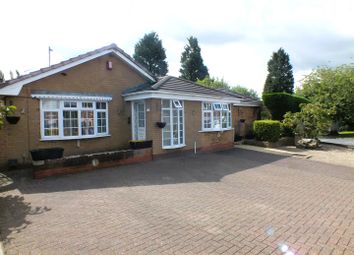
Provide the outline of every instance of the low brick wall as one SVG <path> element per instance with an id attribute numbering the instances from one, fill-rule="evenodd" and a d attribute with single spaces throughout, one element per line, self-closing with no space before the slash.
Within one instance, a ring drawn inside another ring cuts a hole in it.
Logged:
<path id="1" fill-rule="evenodd" d="M 215 144 L 208 146 L 201 147 L 197 147 L 197 154 L 201 153 L 205 153 L 219 151 L 232 149 L 234 146 L 234 142 L 227 142 L 229 143 Z M 182 155 L 188 153 L 194 153 L 194 149 L 182 150 L 175 149 L 165 153 L 161 154 L 154 154 L 153 157 L 155 159 L 167 158 L 170 157 Z"/>
<path id="2" fill-rule="evenodd" d="M 152 148 L 145 148 L 147 149 L 131 150 L 125 150 L 106 152 L 66 157 L 59 159 L 50 160 L 46 160 L 44 165 L 38 166 L 33 166 L 33 175 L 35 179 L 45 178 L 50 176 L 74 173 L 117 166 L 130 164 L 144 162 L 152 160 Z"/>
<path id="3" fill-rule="evenodd" d="M 234 147 L 234 142 L 227 142 L 229 143 L 216 144 L 212 144 L 214 145 L 202 147 L 197 149 L 197 152 L 208 152 L 219 151 L 231 149 Z"/>

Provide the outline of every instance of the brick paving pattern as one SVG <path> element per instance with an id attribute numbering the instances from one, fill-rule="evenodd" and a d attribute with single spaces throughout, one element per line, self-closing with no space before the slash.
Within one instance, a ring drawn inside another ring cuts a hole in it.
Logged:
<path id="1" fill-rule="evenodd" d="M 15 184 L 0 193 L 0 223 L 1 237 L 7 254 L 154 254 L 314 254 L 354 254 L 354 169 L 301 159 L 273 155 L 243 150 L 235 149 L 229 151 L 164 159 L 141 164 L 38 180 L 18 176 L 14 178 Z"/>

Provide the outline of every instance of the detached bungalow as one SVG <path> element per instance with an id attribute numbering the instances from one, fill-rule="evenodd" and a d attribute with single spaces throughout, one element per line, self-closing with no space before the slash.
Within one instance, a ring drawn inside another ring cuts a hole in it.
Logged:
<path id="1" fill-rule="evenodd" d="M 170 76 L 159 78 L 155 77 L 114 44 L 113 44 L 8 81 L 0 85 L 0 99 L 4 105 L 17 105 L 17 114 L 21 118 L 16 125 L 6 124 L 0 132 L 0 165 L 6 165 L 9 161 L 23 164 L 31 162 L 30 150 L 42 148 L 63 147 L 65 156 L 117 150 L 129 147 L 129 140 L 152 140 L 152 155 L 159 155 L 173 152 L 190 151 L 205 151 L 232 148 L 236 130 L 241 135 L 258 115 L 259 103 L 241 95 L 224 91 L 206 88 L 186 80 Z"/>

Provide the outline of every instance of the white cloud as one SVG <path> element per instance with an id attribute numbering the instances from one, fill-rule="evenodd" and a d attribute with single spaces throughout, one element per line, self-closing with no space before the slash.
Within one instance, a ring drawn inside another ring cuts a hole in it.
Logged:
<path id="1" fill-rule="evenodd" d="M 353 62 L 354 52 L 354 35 L 352 27 L 354 23 L 354 1 L 312 1 L 308 0 L 294 1 L 277 0 L 265 1 L 246 0 L 240 1 L 196 1 L 182 0 L 173 2 L 160 0 L 144 1 L 133 0 L 127 1 L 71 1 L 67 0 L 57 1 L 25 1 L 3 1 L 0 19 L 2 26 L 2 36 L 0 40 L 0 69 L 7 75 L 9 71 L 17 69 L 22 73 L 27 70 L 35 70 L 48 65 L 48 46 L 53 47 L 52 62 L 58 62 L 85 52 L 114 42 L 129 54 L 133 53 L 135 43 L 147 32 L 157 31 L 167 51 L 170 73 L 178 76 L 180 56 L 188 36 L 193 35 L 199 39 L 205 63 L 208 67 L 211 75 L 221 77 L 233 84 L 241 84 L 261 92 L 266 75 L 267 63 L 273 51 L 282 46 L 290 54 L 296 81 L 318 65 L 331 64 L 339 64 Z"/>

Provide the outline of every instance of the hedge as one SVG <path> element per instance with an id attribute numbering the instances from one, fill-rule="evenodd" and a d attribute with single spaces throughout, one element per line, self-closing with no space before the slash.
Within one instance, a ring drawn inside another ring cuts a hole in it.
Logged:
<path id="1" fill-rule="evenodd" d="M 280 121 L 270 120 L 258 120 L 253 122 L 253 130 L 257 140 L 265 141 L 274 142 L 278 141 L 280 136 L 281 130 L 281 123 Z"/>
<path id="2" fill-rule="evenodd" d="M 305 104 L 310 102 L 308 99 L 283 92 L 275 92 L 273 93 L 263 93 L 262 97 L 264 104 L 270 112 L 272 116 L 272 119 L 277 120 L 282 120 L 285 113 L 288 112 L 299 112 L 300 110 L 300 104 L 305 103 Z"/>
<path id="3" fill-rule="evenodd" d="M 341 131 L 343 132 L 338 132 L 339 137 L 354 137 L 354 131 Z"/>

